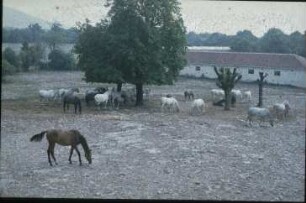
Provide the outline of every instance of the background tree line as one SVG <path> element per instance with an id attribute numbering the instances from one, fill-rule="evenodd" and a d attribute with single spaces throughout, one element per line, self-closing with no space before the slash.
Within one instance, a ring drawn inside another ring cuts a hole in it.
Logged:
<path id="1" fill-rule="evenodd" d="M 295 54 L 306 57 L 306 52 L 305 47 L 306 39 L 304 35 L 297 31 L 292 33 L 288 35 L 284 33 L 279 29 L 275 28 L 271 28 L 261 37 L 259 38 L 253 35 L 251 31 L 246 30 L 237 32 L 237 35 L 227 35 L 220 33 L 201 33 L 189 32 L 187 35 L 187 41 L 189 46 L 225 46 L 230 47 L 232 51 L 245 52 L 254 52 L 277 53 L 290 53 Z"/>
<path id="2" fill-rule="evenodd" d="M 21 71 L 27 71 L 31 69 L 52 70 L 73 70 L 77 69 L 75 58 L 74 58 L 72 53 L 66 53 L 58 47 L 63 43 L 71 43 L 77 39 L 77 32 L 74 28 L 66 30 L 62 28 L 60 24 L 54 23 L 48 31 L 43 30 L 39 24 L 32 24 L 24 29 L 3 29 L 3 42 L 22 43 L 21 50 L 17 53 L 10 47 L 5 48 L 2 54 L 2 75 L 12 74 Z M 45 50 L 49 47 L 49 53 Z M 49 55 L 46 57 L 46 52 Z"/>
<path id="3" fill-rule="evenodd" d="M 47 42 L 52 41 L 52 38 L 54 38 L 55 33 L 58 38 L 61 38 L 61 43 L 75 43 L 77 39 L 78 35 L 76 28 L 72 28 L 66 29 L 62 28 L 61 24 L 57 23 L 54 23 L 49 30 L 44 30 L 40 25 L 36 23 L 37 24 L 31 24 L 26 28 L 3 28 L 2 33 L 2 42 L 5 43 L 21 43 L 25 42 L 25 41 L 29 43 L 42 42 Z"/>
<path id="4" fill-rule="evenodd" d="M 288 35 L 276 28 L 271 28 L 261 37 L 254 36 L 251 31 L 245 30 L 237 32 L 236 35 L 228 35 L 216 32 L 217 33 L 201 33 L 189 32 L 186 36 L 188 46 L 225 46 L 230 47 L 232 51 L 247 52 L 257 52 L 280 53 L 291 53 L 306 57 L 305 42 L 305 36 L 301 33 L 297 31 Z M 62 43 L 76 43 L 79 34 L 77 28 L 63 29 L 60 24 L 54 23 L 50 30 L 43 30 L 39 24 L 30 24 L 27 28 L 19 29 L 15 29 L 3 28 L 3 43 L 22 43 L 26 41 L 27 43 L 43 42 L 48 43 L 53 50 L 56 44 L 53 42 Z"/>

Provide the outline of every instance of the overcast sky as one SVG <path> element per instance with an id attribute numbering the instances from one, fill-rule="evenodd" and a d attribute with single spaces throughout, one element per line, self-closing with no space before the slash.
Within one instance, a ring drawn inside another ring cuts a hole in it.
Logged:
<path id="1" fill-rule="evenodd" d="M 254 35 L 258 36 L 262 36 L 269 28 L 274 27 L 282 29 L 287 35 L 297 30 L 303 33 L 306 29 L 306 3 L 302 2 L 267 2 L 235 1 L 217 1 L 195 0 L 181 0 L 182 13 L 187 31 L 204 32 L 219 32 L 232 35 L 238 31 L 246 29 L 251 30 Z M 50 22 L 59 21 L 65 28 L 75 26 L 77 21 L 84 22 L 85 18 L 89 18 L 92 22 L 96 22 L 103 18 L 107 12 L 103 6 L 105 0 L 3 0 L 3 5 L 23 12 Z"/>

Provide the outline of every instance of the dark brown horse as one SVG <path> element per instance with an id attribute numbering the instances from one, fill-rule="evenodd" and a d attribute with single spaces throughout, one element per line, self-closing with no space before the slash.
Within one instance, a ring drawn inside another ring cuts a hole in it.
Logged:
<path id="1" fill-rule="evenodd" d="M 79 98 L 75 95 L 73 93 L 71 94 L 66 94 L 63 99 L 63 109 L 65 114 L 66 106 L 68 111 L 69 109 L 69 104 L 73 104 L 74 105 L 75 113 L 76 114 L 77 114 L 77 110 L 78 108 L 80 115 L 81 113 L 81 102 L 80 98 Z"/>
<path id="2" fill-rule="evenodd" d="M 84 150 L 86 159 L 87 159 L 90 165 L 92 161 L 91 156 L 91 151 L 88 146 L 87 142 L 84 136 L 80 134 L 80 132 L 76 130 L 71 130 L 65 131 L 56 129 L 50 130 L 44 131 L 31 137 L 30 141 L 32 142 L 33 141 L 37 142 L 41 141 L 44 135 L 46 134 L 46 137 L 49 143 L 48 149 L 47 151 L 49 164 L 52 166 L 52 161 L 51 163 L 50 155 L 51 155 L 55 163 L 56 164 L 57 164 L 56 160 L 54 156 L 54 148 L 56 143 L 63 146 L 71 146 L 69 160 L 70 164 L 72 164 L 71 159 L 73 152 L 74 148 L 78 154 L 80 166 L 82 163 L 80 153 L 77 147 L 77 145 L 81 144 Z"/>
<path id="3" fill-rule="evenodd" d="M 194 99 L 194 95 L 193 91 L 189 90 L 186 90 L 184 93 L 185 100 L 188 100 L 186 99 L 191 100 L 192 99 L 193 100 Z"/>

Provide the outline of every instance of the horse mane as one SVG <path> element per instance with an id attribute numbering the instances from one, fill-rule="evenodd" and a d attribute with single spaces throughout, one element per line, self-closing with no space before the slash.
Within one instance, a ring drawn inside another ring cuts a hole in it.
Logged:
<path id="1" fill-rule="evenodd" d="M 84 136 L 80 134 L 79 137 L 80 142 L 83 147 L 83 148 L 85 152 L 85 153 L 89 153 L 90 151 L 89 147 L 86 140 Z"/>

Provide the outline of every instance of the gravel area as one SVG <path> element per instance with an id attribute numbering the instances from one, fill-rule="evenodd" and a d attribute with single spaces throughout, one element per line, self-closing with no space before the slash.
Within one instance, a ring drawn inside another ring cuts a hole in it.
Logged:
<path id="1" fill-rule="evenodd" d="M 1 152 L 0 193 L 1 197 L 93 198 L 106 199 L 173 199 L 196 200 L 240 200 L 263 201 L 305 201 L 305 90 L 301 89 L 281 86 L 264 86 L 264 104 L 267 106 L 287 99 L 293 107 L 287 120 L 278 120 L 273 128 L 267 123 L 260 127 L 256 122 L 251 128 L 245 123 L 248 104 L 240 102 L 228 112 L 221 107 L 212 106 L 209 96 L 209 90 L 216 87 L 214 81 L 206 80 L 179 78 L 174 86 L 149 86 L 152 90 L 152 95 L 145 99 L 144 107 L 135 107 L 131 104 L 123 107 L 119 110 L 103 109 L 99 111 L 96 106 L 86 107 L 83 102 L 83 113 L 77 116 L 70 112 L 63 114 L 61 102 L 40 102 L 37 95 L 39 89 L 74 87 L 80 87 L 81 91 L 101 85 L 85 83 L 81 72 L 36 72 L 7 77 L 2 84 L 1 107 Z M 68 164 L 69 148 L 57 145 L 54 151 L 59 165 L 49 166 L 47 158 L 47 142 L 45 138 L 39 143 L 29 142 L 31 136 L 44 130 L 53 128 L 77 129 L 85 136 L 92 151 L 93 162 L 90 166 L 85 159 L 83 149 L 79 146 L 84 164 L 79 166 L 76 152 L 72 158 L 73 164 Z M 197 98 L 204 98 L 207 104 L 206 112 L 201 115 L 189 115 L 190 102 L 185 102 L 183 98 L 184 89 L 193 89 Z M 160 112 L 159 96 L 172 93 L 179 101 L 181 109 L 180 113 Z M 256 105 L 258 98 L 258 85 L 239 83 L 235 89 L 252 90 L 252 105 Z"/>

